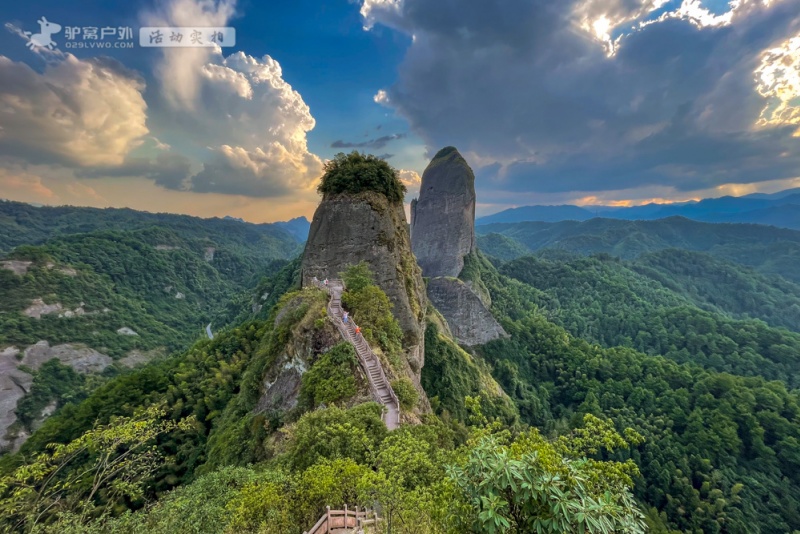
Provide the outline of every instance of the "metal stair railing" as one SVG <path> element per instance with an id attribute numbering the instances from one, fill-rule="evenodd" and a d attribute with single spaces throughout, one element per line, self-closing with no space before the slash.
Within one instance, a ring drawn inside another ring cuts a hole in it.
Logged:
<path id="1" fill-rule="evenodd" d="M 340 298 L 336 298 L 332 289 L 334 285 L 346 289 L 344 281 L 337 279 L 332 280 L 328 279 L 328 286 L 318 280 L 314 281 L 315 285 L 328 293 L 331 297 L 326 308 L 329 316 L 344 339 L 352 344 L 367 377 L 371 394 L 375 400 L 381 404 L 386 405 L 370 372 L 370 368 L 376 368 L 379 374 L 379 378 L 382 382 L 396 408 L 396 417 L 395 426 L 400 424 L 400 403 L 384 371 L 383 366 L 361 333 L 357 337 L 354 332 L 357 325 L 351 320 L 347 326 L 333 307 L 333 301 L 336 300 L 338 308 L 342 311 Z M 375 363 L 374 367 L 369 364 L 369 356 Z M 389 412 L 385 416 L 389 418 Z"/>

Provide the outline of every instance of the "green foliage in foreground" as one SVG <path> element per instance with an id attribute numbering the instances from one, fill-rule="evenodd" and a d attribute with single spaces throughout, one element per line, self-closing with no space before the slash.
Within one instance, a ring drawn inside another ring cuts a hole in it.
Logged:
<path id="1" fill-rule="evenodd" d="M 0 461 L 0 473 L 7 473 L 30 457 L 46 451 L 50 443 L 67 444 L 98 424 L 105 425 L 114 417 L 130 417 L 138 410 L 155 404 L 164 405 L 170 419 L 177 421 L 192 417 L 197 421 L 195 430 L 191 432 L 176 430 L 159 438 L 159 446 L 166 458 L 151 482 L 151 491 L 162 491 L 193 478 L 195 469 L 206 461 L 206 441 L 217 418 L 239 389 L 243 372 L 260 341 L 268 331 L 265 323 L 253 322 L 222 333 L 212 341 L 206 340 L 197 343 L 186 352 L 116 377 L 98 388 L 85 400 L 77 404 L 68 404 L 41 426 L 22 447 L 20 453 L 3 457 Z"/>
<path id="2" fill-rule="evenodd" d="M 108 425 L 96 426 L 68 444 L 50 444 L 47 452 L 36 455 L 31 462 L 19 467 L 9 475 L 0 478 L 0 527 L 5 532 L 51 530 L 42 527 L 64 515 L 71 522 L 77 517 L 80 522 L 87 522 L 92 517 L 107 515 L 126 502 L 141 501 L 144 497 L 144 487 L 163 460 L 163 452 L 155 446 L 155 438 L 175 430 L 192 431 L 191 419 L 180 421 L 163 420 L 166 412 L 158 406 L 153 406 L 129 418 L 113 418 Z"/>
<path id="3" fill-rule="evenodd" d="M 400 180 L 397 171 L 390 166 L 387 162 L 373 155 L 367 155 L 354 151 L 349 154 L 339 153 L 324 165 L 325 172 L 318 187 L 319 192 L 325 194 L 332 194 L 347 193 L 356 194 L 367 191 L 372 191 L 385 195 L 390 202 L 402 202 L 406 191 L 405 187 Z"/>
<path id="4" fill-rule="evenodd" d="M 626 449 L 629 443 L 617 433 L 609 422 L 587 415 L 584 419 L 585 425 L 568 438 L 564 437 L 553 442 L 545 440 L 536 429 L 511 440 L 507 434 L 489 434 L 473 440 L 473 447 L 468 450 L 466 460 L 447 469 L 462 497 L 466 497 L 472 520 L 463 522 L 468 531 L 493 533 L 506 532 L 538 532 L 555 534 L 577 532 L 607 532 L 644 533 L 644 516 L 638 509 L 629 488 L 638 471 L 634 463 L 601 462 L 585 458 L 602 450 L 612 452 L 618 448 Z M 640 442 L 642 437 L 629 431 L 634 444 Z"/>
<path id="5" fill-rule="evenodd" d="M 476 425 L 468 442 L 457 447 L 450 432 L 436 419 L 388 433 L 380 420 L 380 405 L 365 404 L 346 411 L 335 408 L 308 413 L 286 429 L 286 452 L 272 461 L 253 467 L 223 467 L 169 493 L 140 511 L 117 514 L 111 505 L 123 503 L 117 490 L 124 490 L 141 500 L 141 488 L 161 450 L 146 447 L 159 435 L 169 432 L 176 423 L 158 423 L 161 412 L 119 421 L 116 427 L 100 427 L 36 460 L 52 467 L 37 471 L 32 465 L 19 468 L 14 477 L 28 481 L 31 470 L 42 473 L 29 486 L 25 495 L 34 496 L 48 475 L 63 460 L 62 451 L 73 451 L 95 443 L 102 444 L 93 454 L 107 461 L 94 463 L 101 472 L 105 464 L 117 468 L 113 478 L 97 477 L 87 488 L 102 496 L 103 507 L 87 504 L 98 500 L 81 492 L 77 501 L 67 499 L 77 481 L 67 474 L 59 488 L 64 503 L 42 511 L 41 503 L 14 497 L 11 485 L 1 486 L 0 508 L 6 512 L 0 525 L 7 530 L 13 518 L 16 531 L 50 533 L 171 533 L 176 532 L 301 534 L 325 512 L 325 507 L 380 507 L 382 519 L 378 531 L 399 534 L 455 534 L 469 531 L 478 534 L 524 534 L 541 524 L 542 532 L 609 533 L 609 527 L 624 532 L 642 532 L 642 516 L 630 497 L 630 484 L 637 473 L 634 464 L 595 459 L 604 452 L 626 447 L 639 438 L 628 430 L 624 439 L 608 422 L 587 415 L 584 425 L 568 438 L 547 441 L 535 431 L 513 435 L 481 416 L 478 399 L 468 398 Z"/>

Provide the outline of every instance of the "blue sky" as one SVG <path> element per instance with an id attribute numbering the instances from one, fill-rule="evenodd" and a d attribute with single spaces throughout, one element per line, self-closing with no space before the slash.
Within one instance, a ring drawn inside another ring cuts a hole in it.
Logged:
<path id="1" fill-rule="evenodd" d="M 800 186 L 800 0 L 509 0 L 504 2 L 404 0 L 295 1 L 173 0 L 118 2 L 38 0 L 0 7 L 5 30 L 0 32 L 0 197 L 31 202 L 126 207 L 209 216 L 232 215 L 259 222 L 312 214 L 318 198 L 314 190 L 323 162 L 339 151 L 361 150 L 388 157 L 414 195 L 429 155 L 446 145 L 456 145 L 476 172 L 480 215 L 523 204 L 638 204 L 777 190 Z M 200 49 L 67 49 L 65 31 L 54 34 L 55 50 L 28 49 L 23 31 L 37 32 L 41 16 L 64 26 L 122 26 L 167 25 L 231 26 L 237 29 L 237 46 L 220 50 Z"/>
<path id="2" fill-rule="evenodd" d="M 237 46 L 225 49 L 225 53 L 240 51 L 258 57 L 268 54 L 281 63 L 285 80 L 304 97 L 318 123 L 308 137 L 310 150 L 326 158 L 342 150 L 331 148 L 333 141 L 344 139 L 357 142 L 392 134 L 409 135 L 408 122 L 373 101 L 375 92 L 395 82 L 397 67 L 410 43 L 408 36 L 387 28 L 365 32 L 358 5 L 347 0 L 323 2 L 312 0 L 294 0 L 290 2 L 259 2 L 251 0 L 237 3 L 236 14 L 228 24 L 237 29 Z M 42 16 L 65 25 L 86 26 L 121 26 L 140 27 L 139 14 L 158 2 L 122 2 L 90 0 L 71 2 L 60 0 L 43 0 L 30 3 L 20 3 L 3 7 L 3 22 L 12 22 L 31 32 L 37 29 L 35 22 Z M 10 32 L 1 32 L 0 51 L 12 59 L 25 62 L 36 68 L 43 67 L 24 46 L 25 42 Z M 152 50 L 112 50 L 108 54 L 148 77 L 155 55 Z M 424 150 L 418 137 L 395 143 L 395 152 L 414 153 L 405 157 L 419 165 L 424 159 Z M 77 57 L 96 57 L 97 51 L 74 50 Z"/>

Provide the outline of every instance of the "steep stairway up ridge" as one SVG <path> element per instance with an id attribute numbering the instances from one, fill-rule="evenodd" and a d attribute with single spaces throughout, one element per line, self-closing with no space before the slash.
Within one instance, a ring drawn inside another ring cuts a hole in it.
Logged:
<path id="1" fill-rule="evenodd" d="M 341 295 L 345 288 L 343 280 L 328 280 L 326 285 L 319 281 L 314 282 L 316 286 L 328 292 L 330 296 L 327 312 L 345 340 L 353 345 L 370 384 L 370 389 L 374 400 L 385 406 L 384 422 L 390 431 L 395 429 L 399 426 L 400 418 L 400 410 L 399 401 L 386 376 L 382 365 L 361 333 L 356 333 L 356 325 L 351 318 L 346 325 L 343 320 L 344 311 L 341 305 Z"/>

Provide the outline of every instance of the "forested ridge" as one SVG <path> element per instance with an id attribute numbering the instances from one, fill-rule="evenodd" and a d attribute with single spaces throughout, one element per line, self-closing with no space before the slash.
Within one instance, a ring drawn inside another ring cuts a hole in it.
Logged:
<path id="1" fill-rule="evenodd" d="M 53 237 L 113 229 L 138 230 L 154 227 L 168 228 L 182 238 L 189 240 L 199 240 L 211 246 L 224 243 L 241 253 L 265 260 L 297 254 L 299 241 L 278 224 L 251 224 L 229 219 L 203 219 L 196 217 L 165 213 L 150 213 L 128 209 L 107 208 L 103 209 L 67 206 L 46 206 L 38 207 L 25 203 L 9 201 L 0 201 L 0 253 L 8 252 L 16 246 L 39 244 Z"/>
<path id="2" fill-rule="evenodd" d="M 651 508 L 648 515 L 653 531 L 660 532 L 666 528 L 684 532 L 790 532 L 800 527 L 796 496 L 800 479 L 796 457 L 800 427 L 797 392 L 779 380 L 768 381 L 757 376 L 747 378 L 716 370 L 706 362 L 680 364 L 660 355 L 650 355 L 625 347 L 604 348 L 575 337 L 548 319 L 550 313 L 539 305 L 551 298 L 535 287 L 492 272 L 490 264 L 484 263 L 484 279 L 492 294 L 493 308 L 512 337 L 487 344 L 479 351 L 492 366 L 494 376 L 517 403 L 522 420 L 556 433 L 572 426 L 586 412 L 610 417 L 618 427 L 629 426 L 643 435 L 645 442 L 630 453 L 642 472 L 634 493 Z M 625 293 L 616 298 L 625 303 Z"/>
<path id="3" fill-rule="evenodd" d="M 96 210 L 88 208 L 41 208 L 6 201 L 0 204 L 0 247 L 17 245 L 0 256 L 0 348 L 6 366 L 32 376 L 32 384 L 19 386 L 7 377 L 1 395 L 9 395 L 18 422 L 0 428 L 0 437 L 24 436 L 64 404 L 81 400 L 106 379 L 146 360 L 184 349 L 205 334 L 204 327 L 210 323 L 215 331 L 255 316 L 264 304 L 274 303 L 267 288 L 256 288 L 259 281 L 281 269 L 300 247 L 296 239 L 282 229 L 267 225 L 252 225 L 230 220 L 205 220 L 192 217 L 148 214 L 129 210 Z M 19 244 L 25 238 L 39 244 Z"/>
<path id="4" fill-rule="evenodd" d="M 519 258 L 501 267 L 502 273 L 524 282 L 540 291 L 533 297 L 544 315 L 576 336 L 607 347 L 625 346 L 653 355 L 662 355 L 679 362 L 692 362 L 711 369 L 747 376 L 761 376 L 770 380 L 781 380 L 792 387 L 796 387 L 800 361 L 800 334 L 781 328 L 772 327 L 759 320 L 733 318 L 722 310 L 727 308 L 727 301 L 721 291 L 712 292 L 712 296 L 720 305 L 701 308 L 687 295 L 694 292 L 689 280 L 673 281 L 683 289 L 678 292 L 655 280 L 637 273 L 640 263 L 629 264 L 606 256 L 559 261 L 530 257 Z M 777 323 L 793 323 L 793 307 L 798 310 L 797 304 L 785 306 L 787 302 L 796 301 L 800 293 L 776 293 L 777 304 L 768 300 L 769 294 L 739 291 L 732 284 L 732 307 L 760 310 Z M 702 277 L 688 277 L 692 280 L 712 280 L 723 271 L 712 271 Z M 749 299 L 748 295 L 754 295 L 749 302 L 741 303 L 739 299 Z M 753 302 L 759 295 L 766 304 Z M 778 280 L 778 286 L 789 284 Z M 668 255 L 660 253 L 661 260 Z M 680 257 L 683 252 L 673 252 Z"/>
<path id="5" fill-rule="evenodd" d="M 779 275 L 793 282 L 800 282 L 800 271 L 796 268 L 800 255 L 800 231 L 751 224 L 709 223 L 698 222 L 681 217 L 669 217 L 652 221 L 629 221 L 597 218 L 582 222 L 568 221 L 553 223 L 536 222 L 500 223 L 477 226 L 479 247 L 491 255 L 496 244 L 495 234 L 504 236 L 523 248 L 514 250 L 505 245 L 502 252 L 507 259 L 545 250 L 556 250 L 582 255 L 605 253 L 624 259 L 634 259 L 644 254 L 674 248 L 690 251 L 705 252 L 716 257 L 751 267 L 764 274 Z"/>

